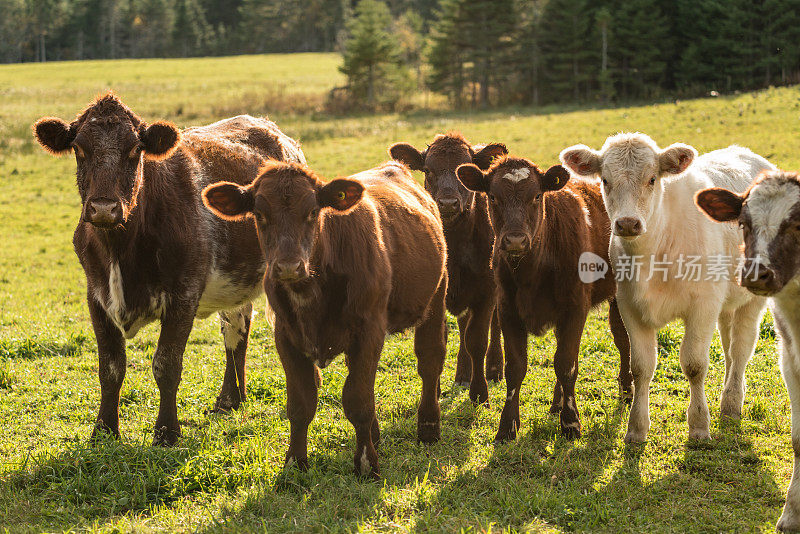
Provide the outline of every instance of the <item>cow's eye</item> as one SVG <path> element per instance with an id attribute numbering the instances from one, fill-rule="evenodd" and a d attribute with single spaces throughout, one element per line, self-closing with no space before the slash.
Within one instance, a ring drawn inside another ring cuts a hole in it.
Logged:
<path id="1" fill-rule="evenodd" d="M 491 203 L 495 203 L 496 201 L 496 197 L 492 193 L 488 193 L 488 197 Z"/>
<path id="2" fill-rule="evenodd" d="M 654 176 L 650 178 L 649 182 L 648 182 L 650 186 L 652 186 L 654 185 L 656 181 L 656 177 Z"/>
<path id="3" fill-rule="evenodd" d="M 542 194 L 540 193 L 536 195 L 534 199 L 537 203 L 538 202 L 541 200 L 542 196 Z"/>
<path id="4" fill-rule="evenodd" d="M 85 153 L 83 149 L 77 144 L 72 144 L 73 148 L 77 156 L 82 159 L 85 159 Z"/>
<path id="5" fill-rule="evenodd" d="M 307 220 L 310 222 L 316 221 L 320 211 L 319 208 L 316 208 L 311 210 L 307 216 Z"/>
<path id="6" fill-rule="evenodd" d="M 601 178 L 602 182 L 603 185 L 607 187 L 608 186 L 608 182 L 605 178 Z"/>
<path id="7" fill-rule="evenodd" d="M 132 159 L 138 159 L 140 155 L 142 150 L 140 145 L 136 145 L 130 150 L 129 154 L 129 158 Z"/>
<path id="8" fill-rule="evenodd" d="M 266 217 L 263 213 L 259 212 L 254 212 L 254 216 L 256 220 L 260 225 L 264 225 L 268 222 Z"/>

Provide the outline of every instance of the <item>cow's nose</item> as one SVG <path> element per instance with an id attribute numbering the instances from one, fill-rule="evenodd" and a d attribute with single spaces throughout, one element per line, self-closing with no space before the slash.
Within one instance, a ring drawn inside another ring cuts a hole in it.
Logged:
<path id="1" fill-rule="evenodd" d="M 299 260 L 298 261 L 276 262 L 274 270 L 274 277 L 281 281 L 296 281 L 305 278 L 305 264 Z"/>
<path id="2" fill-rule="evenodd" d="M 441 198 L 437 201 L 439 206 L 440 212 L 444 214 L 451 214 L 457 212 L 459 207 L 459 200 L 456 198 L 448 197 L 446 198 Z"/>
<path id="3" fill-rule="evenodd" d="M 503 249 L 510 254 L 518 254 L 527 250 L 529 246 L 529 238 L 523 233 L 508 233 L 503 236 L 502 243 Z"/>
<path id="4" fill-rule="evenodd" d="M 776 275 L 775 271 L 760 261 L 756 260 L 747 260 L 743 267 L 741 279 L 741 285 L 750 290 L 759 293 L 772 293 L 777 290 Z"/>
<path id="5" fill-rule="evenodd" d="M 624 217 L 616 219 L 614 227 L 614 234 L 624 237 L 631 237 L 638 236 L 644 233 L 644 228 L 641 220 L 634 217 Z"/>
<path id="6" fill-rule="evenodd" d="M 87 208 L 87 221 L 96 226 L 108 228 L 116 225 L 122 223 L 122 210 L 121 203 L 107 200 L 96 200 L 94 201 L 89 201 Z"/>

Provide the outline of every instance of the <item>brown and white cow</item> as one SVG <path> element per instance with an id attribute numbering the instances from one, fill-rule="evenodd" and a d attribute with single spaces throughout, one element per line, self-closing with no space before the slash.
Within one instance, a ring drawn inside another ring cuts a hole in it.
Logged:
<path id="1" fill-rule="evenodd" d="M 486 172 L 471 164 L 460 166 L 457 171 L 459 179 L 470 190 L 488 193 L 495 236 L 493 264 L 499 290 L 500 320 L 505 344 L 507 397 L 496 438 L 501 441 L 515 438 L 520 425 L 519 408 L 520 387 L 527 371 L 527 334 L 541 335 L 554 327 L 557 344 L 554 363 L 557 380 L 550 412 L 560 414 L 561 433 L 571 439 L 580 437 L 581 431 L 575 392 L 580 341 L 589 310 L 603 302 L 609 301 L 609 323 L 621 360 L 619 379 L 621 391 L 626 395 L 631 392 L 630 349 L 627 335 L 615 301 L 616 283 L 608 268 L 582 280 L 580 274 L 581 262 L 603 261 L 609 267 L 608 248 L 610 228 L 598 184 L 582 180 L 571 180 L 568 171 L 558 164 L 543 172 L 532 162 L 524 158 L 504 157 L 496 160 Z"/>
<path id="2" fill-rule="evenodd" d="M 356 474 L 377 477 L 379 472 L 376 448 L 381 436 L 375 411 L 374 388 L 377 367 L 385 336 L 415 326 L 415 347 L 423 389 L 418 412 L 418 440 L 429 443 L 440 438 L 439 380 L 445 356 L 446 245 L 435 202 L 402 165 L 392 163 L 326 184 L 303 164 L 268 163 L 249 187 L 228 183 L 213 184 L 203 191 L 204 202 L 214 213 L 227 220 L 254 219 L 266 261 L 265 291 L 275 314 L 275 342 L 287 378 L 287 415 L 291 424 L 286 463 L 307 467 L 307 429 L 317 409 L 318 372 L 344 351 L 349 372 L 341 396 L 345 415 L 355 428 L 357 444 L 354 459 Z"/>
<path id="3" fill-rule="evenodd" d="M 153 444 L 173 444 L 180 435 L 176 401 L 184 350 L 194 319 L 219 311 L 227 358 L 224 382 L 214 408 L 217 412 L 237 408 L 245 396 L 245 359 L 252 309 L 250 301 L 262 292 L 263 258 L 253 225 L 216 218 L 202 204 L 200 192 L 220 175 L 241 184 L 249 183 L 266 160 L 273 159 L 305 162 L 301 149 L 269 120 L 241 116 L 181 132 L 174 125 L 159 121 L 148 125 L 110 92 L 92 103 L 71 124 L 56 118 L 41 118 L 34 126 L 35 137 L 46 150 L 56 156 L 74 151 L 77 165 L 77 183 L 83 207 L 72 243 L 87 277 L 87 301 L 98 345 L 101 400 L 93 436 L 104 430 L 119 437 L 119 394 L 126 371 L 125 339 L 131 339 L 142 326 L 158 319 L 162 329 L 151 366 L 161 395 Z"/>
<path id="4" fill-rule="evenodd" d="M 794 469 L 783 512 L 777 526 L 780 531 L 800 531 L 800 176 L 795 172 L 765 171 L 741 195 L 724 188 L 710 188 L 699 191 L 695 197 L 696 203 L 711 219 L 722 222 L 737 222 L 743 230 L 745 260 L 740 275 L 740 284 L 757 295 L 772 297 L 772 311 L 780 339 L 781 355 L 781 370 L 791 401 L 791 430 L 794 455 Z"/>
<path id="5" fill-rule="evenodd" d="M 491 265 L 491 258 L 494 236 L 488 212 L 488 202 L 485 194 L 472 192 L 460 183 L 455 173 L 458 166 L 465 163 L 474 163 L 482 169 L 488 169 L 493 158 L 507 154 L 507 148 L 501 144 L 478 146 L 470 145 L 461 133 L 438 134 L 423 152 L 406 143 L 396 143 L 389 150 L 391 157 L 414 170 L 423 171 L 425 176 L 425 187 L 437 203 L 442 219 L 448 250 L 448 279 L 447 308 L 458 320 L 460 338 L 455 381 L 460 386 L 469 385 L 471 401 L 484 404 L 489 399 L 486 379 L 500 381 L 503 375 L 503 363 L 499 321 L 496 309 L 496 291 Z M 484 375 L 484 356 L 487 364 Z"/>

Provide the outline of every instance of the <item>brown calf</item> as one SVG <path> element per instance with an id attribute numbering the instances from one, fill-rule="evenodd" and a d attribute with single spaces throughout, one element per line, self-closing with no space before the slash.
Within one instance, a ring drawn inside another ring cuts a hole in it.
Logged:
<path id="1" fill-rule="evenodd" d="M 87 277 L 87 301 L 98 345 L 101 400 L 93 437 L 101 430 L 119 436 L 119 395 L 126 370 L 125 338 L 131 339 L 144 324 L 160 319 L 161 331 L 152 366 L 161 397 L 154 438 L 154 444 L 172 444 L 180 435 L 176 403 L 184 350 L 195 317 L 205 317 L 219 310 L 227 357 L 226 370 L 215 411 L 237 408 L 245 395 L 245 360 L 252 308 L 250 301 L 262 292 L 263 258 L 253 225 L 217 219 L 202 206 L 200 191 L 220 175 L 245 185 L 268 158 L 305 162 L 299 146 L 268 120 L 242 116 L 182 132 L 164 121 L 148 125 L 111 93 L 95 101 L 70 124 L 55 118 L 41 118 L 34 126 L 36 138 L 47 151 L 57 155 L 74 151 L 77 164 L 77 183 L 82 202 L 82 214 L 72 242 Z"/>
<path id="2" fill-rule="evenodd" d="M 497 313 L 494 277 L 491 268 L 491 258 L 494 236 L 488 212 L 488 202 L 485 194 L 472 192 L 460 183 L 455 173 L 457 166 L 466 163 L 474 163 L 483 169 L 488 169 L 493 158 L 508 153 L 503 144 L 472 147 L 460 133 L 449 133 L 445 135 L 437 135 L 427 149 L 421 152 L 409 144 L 396 143 L 388 150 L 392 158 L 405 164 L 411 169 L 423 171 L 425 175 L 425 187 L 437 203 L 442 219 L 448 250 L 447 270 L 448 274 L 447 310 L 458 318 L 460 339 L 455 382 L 462 386 L 469 384 L 471 401 L 484 404 L 488 399 L 487 379 L 500 381 L 503 375 L 503 364 L 499 322 Z M 486 372 L 484 377 L 484 356 L 486 360 Z M 488 344 L 491 322 L 491 339 Z"/>
<path id="3" fill-rule="evenodd" d="M 578 355 L 581 336 L 590 309 L 605 301 L 610 303 L 609 320 L 613 336 L 621 356 L 620 383 L 623 391 L 630 392 L 632 379 L 630 368 L 630 349 L 627 335 L 614 299 L 616 283 L 608 268 L 600 279 L 583 283 L 579 275 L 580 264 L 589 252 L 609 264 L 610 223 L 605 211 L 598 184 L 582 181 L 569 181 L 568 171 L 558 164 L 543 173 L 529 160 L 521 158 L 497 159 L 486 173 L 471 164 L 460 166 L 457 171 L 459 179 L 471 190 L 487 192 L 490 197 L 492 222 L 495 230 L 494 269 L 500 291 L 499 301 L 500 319 L 505 343 L 507 395 L 496 440 L 515 439 L 519 426 L 519 390 L 527 370 L 527 332 L 541 336 L 550 328 L 554 328 L 557 342 L 554 364 L 557 379 L 550 412 L 560 412 L 561 433 L 571 439 L 580 437 L 580 424 L 574 389 L 578 368 Z"/>
<path id="4" fill-rule="evenodd" d="M 317 408 L 318 370 L 344 351 L 349 371 L 341 396 L 345 415 L 355 428 L 357 444 L 354 459 L 356 473 L 376 477 L 379 472 L 376 449 L 381 434 L 375 412 L 374 382 L 385 335 L 416 326 L 415 347 L 422 384 L 422 394 L 418 414 L 418 439 L 427 443 L 440 437 L 439 380 L 446 352 L 444 302 L 447 289 L 446 246 L 435 203 L 403 166 L 391 163 L 344 179 L 337 179 L 325 184 L 307 167 L 295 164 L 269 163 L 250 187 L 225 182 L 209 186 L 203 193 L 204 202 L 217 215 L 231 221 L 253 216 L 267 264 L 264 288 L 276 315 L 275 342 L 287 378 L 287 415 L 291 423 L 290 442 L 285 461 L 307 467 L 307 430 Z"/>

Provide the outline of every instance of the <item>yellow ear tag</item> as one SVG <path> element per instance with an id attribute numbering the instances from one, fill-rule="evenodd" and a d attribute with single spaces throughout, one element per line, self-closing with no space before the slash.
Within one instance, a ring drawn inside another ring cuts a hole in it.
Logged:
<path id="1" fill-rule="evenodd" d="M 339 190 L 338 195 L 339 200 L 345 200 L 346 196 L 345 192 L 344 191 L 340 191 Z"/>
<path id="2" fill-rule="evenodd" d="M 555 179 L 555 185 L 559 185 L 560 181 L 560 179 L 561 178 L 557 177 Z"/>

